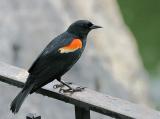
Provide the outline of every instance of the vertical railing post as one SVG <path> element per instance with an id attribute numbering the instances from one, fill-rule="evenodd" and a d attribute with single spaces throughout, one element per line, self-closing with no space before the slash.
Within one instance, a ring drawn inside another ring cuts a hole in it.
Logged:
<path id="1" fill-rule="evenodd" d="M 26 119 L 41 119 L 41 116 L 37 116 L 31 113 L 29 113 L 28 115 L 27 113 Z"/>
<path id="2" fill-rule="evenodd" d="M 90 119 L 90 110 L 87 110 L 87 109 L 76 106 L 75 107 L 75 119 Z"/>

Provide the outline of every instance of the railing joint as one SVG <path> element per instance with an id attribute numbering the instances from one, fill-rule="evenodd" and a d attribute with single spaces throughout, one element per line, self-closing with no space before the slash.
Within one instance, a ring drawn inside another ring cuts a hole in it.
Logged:
<path id="1" fill-rule="evenodd" d="M 90 110 L 88 110 L 88 109 L 77 106 L 75 106 L 75 116 L 76 118 L 74 119 L 90 119 Z"/>
<path id="2" fill-rule="evenodd" d="M 37 114 L 28 113 L 26 117 L 26 119 L 41 119 L 41 116 L 35 115 Z"/>

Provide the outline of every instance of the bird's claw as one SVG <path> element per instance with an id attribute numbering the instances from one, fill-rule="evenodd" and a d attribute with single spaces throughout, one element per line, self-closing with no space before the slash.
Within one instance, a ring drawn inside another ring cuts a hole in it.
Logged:
<path id="1" fill-rule="evenodd" d="M 54 90 L 55 89 L 59 88 L 63 86 L 62 84 L 55 84 L 57 85 L 53 85 Z"/>
<path id="2" fill-rule="evenodd" d="M 59 92 L 62 93 L 69 93 L 80 92 L 84 90 L 86 88 L 84 87 L 75 87 L 77 88 L 72 88 L 66 89 L 60 88 Z"/>
<path id="3" fill-rule="evenodd" d="M 66 85 L 62 84 L 57 84 L 53 85 L 54 90 L 55 89 L 60 88 L 62 88 Z M 72 82 L 64 82 L 68 85 L 72 85 Z"/>

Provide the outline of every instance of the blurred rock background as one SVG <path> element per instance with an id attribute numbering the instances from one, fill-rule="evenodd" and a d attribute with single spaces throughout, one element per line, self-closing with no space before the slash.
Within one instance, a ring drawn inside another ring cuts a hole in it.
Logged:
<path id="1" fill-rule="evenodd" d="M 88 87 L 107 94 L 132 101 L 138 103 L 147 105 L 151 104 L 149 92 L 150 88 L 148 75 L 143 66 L 140 56 L 139 56 L 135 39 L 130 31 L 125 24 L 121 16 L 120 10 L 117 4 L 116 0 L 79 0 L 75 1 L 71 0 L 29 0 L 0 0 L 0 61 L 1 61 L 27 69 L 29 68 L 32 63 L 45 46 L 57 35 L 63 32 L 73 22 L 79 19 L 86 19 L 90 20 L 94 23 L 102 26 L 105 28 L 91 32 L 88 38 L 88 44 L 84 54 L 80 60 L 63 78 L 68 81 L 72 81 L 77 84 Z M 9 106 L 12 100 L 20 90 L 20 89 L 0 82 L 0 92 L 1 98 L 0 103 L 1 107 L 0 110 L 1 118 L 6 119 L 24 119 L 26 114 L 30 112 L 40 114 L 45 119 L 49 119 L 53 118 L 58 119 L 74 119 L 74 110 L 73 106 L 59 101 L 35 94 L 27 98 L 19 113 L 15 117 L 9 110 Z M 94 119 L 107 119 L 107 117 L 95 113 L 92 115 Z"/>

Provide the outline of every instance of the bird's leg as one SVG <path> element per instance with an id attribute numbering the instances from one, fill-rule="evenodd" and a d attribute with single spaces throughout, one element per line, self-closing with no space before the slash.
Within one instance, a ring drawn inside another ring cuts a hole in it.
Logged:
<path id="1" fill-rule="evenodd" d="M 57 81 L 58 81 L 62 84 L 57 84 L 53 86 L 53 88 L 57 89 L 55 88 L 60 88 L 59 92 L 69 92 L 73 93 L 74 92 L 78 92 L 84 90 L 85 87 L 78 87 L 74 88 L 70 86 L 72 83 L 73 82 L 65 82 L 60 79 L 62 78 L 58 78 Z M 63 88 L 65 86 L 69 89 L 63 89 Z"/>
<path id="2" fill-rule="evenodd" d="M 73 83 L 69 82 L 65 82 L 61 80 L 58 82 L 62 83 L 60 84 L 64 86 L 62 87 L 67 86 L 68 88 L 72 88 L 71 87 L 70 85 Z"/>
<path id="3" fill-rule="evenodd" d="M 52 87 L 55 89 L 60 88 L 64 88 L 62 87 L 66 86 L 69 87 L 67 86 L 71 87 L 68 85 L 72 85 L 72 82 L 64 82 L 60 80 L 58 80 L 61 84 L 57 84 Z M 62 82 L 63 82 L 64 83 L 62 83 Z"/>
<path id="4" fill-rule="evenodd" d="M 61 80 L 58 81 L 62 83 L 62 85 L 63 85 L 69 88 L 67 89 L 63 89 L 63 87 L 60 88 L 59 92 L 71 92 L 71 93 L 75 92 L 79 92 L 85 89 L 85 87 L 78 87 L 74 88 L 69 85 Z"/>

